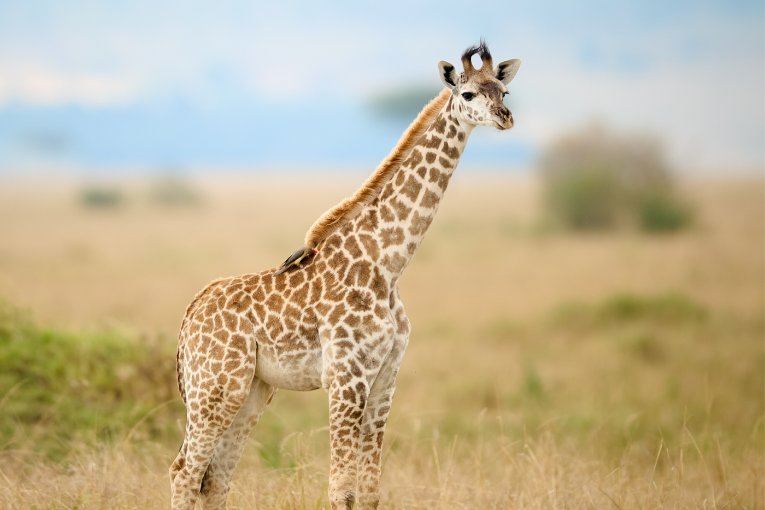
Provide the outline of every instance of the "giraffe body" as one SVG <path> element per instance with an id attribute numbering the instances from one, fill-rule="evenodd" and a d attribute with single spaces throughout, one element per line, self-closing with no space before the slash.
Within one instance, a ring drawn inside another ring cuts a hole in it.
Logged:
<path id="1" fill-rule="evenodd" d="M 200 497 L 204 508 L 224 508 L 230 481 L 249 432 L 278 388 L 303 391 L 323 388 L 328 392 L 331 448 L 329 494 L 331 508 L 376 508 L 379 502 L 380 461 L 383 436 L 394 393 L 396 376 L 409 339 L 410 325 L 398 292 L 399 278 L 426 233 L 474 125 L 494 125 L 504 130 L 512 126 L 512 115 L 502 103 L 503 88 L 516 72 L 519 61 L 506 61 L 493 70 L 485 45 L 466 51 L 465 71 L 458 77 L 449 63 L 439 65 L 447 89 L 422 112 L 430 112 L 408 141 L 406 153 L 368 180 L 367 190 L 327 213 L 309 232 L 306 245 L 315 252 L 306 264 L 216 280 L 200 292 L 188 307 L 179 333 L 178 385 L 187 410 L 186 436 L 171 469 L 173 509 L 191 509 Z M 485 63 L 479 71 L 472 68 L 469 57 L 478 52 Z"/>

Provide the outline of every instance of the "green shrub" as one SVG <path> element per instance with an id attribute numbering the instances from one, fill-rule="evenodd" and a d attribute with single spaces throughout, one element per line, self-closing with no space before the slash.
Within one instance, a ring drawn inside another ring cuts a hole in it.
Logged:
<path id="1" fill-rule="evenodd" d="M 640 227 L 645 231 L 656 232 L 669 232 L 678 230 L 683 228 L 690 224 L 693 215 L 689 206 L 681 203 L 676 199 L 665 194 L 659 193 L 652 193 L 641 197 L 638 207 L 638 211 Z"/>
<path id="2" fill-rule="evenodd" d="M 552 314 L 553 323 L 563 327 L 602 328 L 611 325 L 623 325 L 640 322 L 659 324 L 690 324 L 703 322 L 708 316 L 708 311 L 706 307 L 685 294 L 670 292 L 651 295 L 643 295 L 628 293 L 618 293 L 610 296 L 597 303 L 585 305 L 580 303 L 569 303 L 561 306 Z"/>
<path id="3" fill-rule="evenodd" d="M 601 166 L 583 166 L 568 173 L 560 175 L 548 182 L 548 198 L 552 207 L 560 222 L 566 227 L 576 229 L 603 229 L 613 226 L 617 220 L 619 196 L 618 184 L 613 173 L 608 168 Z"/>
<path id="4" fill-rule="evenodd" d="M 611 322 L 652 319 L 672 322 L 697 321 L 703 320 L 708 315 L 705 307 L 688 296 L 671 292 L 645 296 L 626 293 L 616 294 L 602 301 L 599 305 L 597 311 L 598 318 L 604 321 Z"/>
<path id="5" fill-rule="evenodd" d="M 125 200 L 124 192 L 115 187 L 90 185 L 81 190 L 79 200 L 81 205 L 90 208 L 115 208 L 124 204 Z"/>
<path id="6" fill-rule="evenodd" d="M 55 458 L 62 457 L 77 445 L 124 439 L 128 437 L 143 439 L 159 439 L 175 433 L 170 416 L 183 416 L 178 411 L 179 400 L 175 388 L 173 345 L 169 343 L 143 341 L 113 332 L 97 332 L 75 333 L 41 327 L 27 316 L 0 301 L 0 432 L 0 448 L 27 449 Z"/>
<path id="7" fill-rule="evenodd" d="M 677 230 L 688 225 L 692 217 L 690 209 L 678 201 L 662 147 L 655 139 L 631 135 L 615 135 L 598 126 L 560 139 L 542 155 L 540 166 L 543 178 L 546 204 L 553 221 L 563 227 L 578 230 L 603 230 L 626 225 L 634 225 L 647 231 L 666 231 Z"/>

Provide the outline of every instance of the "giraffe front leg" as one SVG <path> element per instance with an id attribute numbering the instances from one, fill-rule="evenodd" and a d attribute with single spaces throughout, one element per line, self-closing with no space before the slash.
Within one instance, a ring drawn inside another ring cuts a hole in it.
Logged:
<path id="1" fill-rule="evenodd" d="M 359 448 L 363 416 L 369 396 L 370 390 L 393 346 L 395 327 L 389 314 L 385 314 L 385 309 L 381 304 L 374 307 L 365 301 L 354 302 L 357 309 L 375 310 L 347 317 L 346 323 L 353 323 L 353 330 L 340 323 L 319 333 L 322 343 L 322 383 L 327 388 L 329 405 L 330 465 L 329 482 L 329 495 L 330 505 L 333 510 L 352 509 L 356 499 Z"/>
<path id="2" fill-rule="evenodd" d="M 362 417 L 369 391 L 368 382 L 363 378 L 355 377 L 345 365 L 335 367 L 333 377 L 329 385 L 329 419 L 330 453 L 329 494 L 330 505 L 333 510 L 352 510 L 356 497 L 356 488 L 358 453 Z"/>
<path id="3" fill-rule="evenodd" d="M 402 359 L 407 338 L 398 337 L 394 343 L 394 347 L 386 359 L 371 389 L 363 415 L 359 449 L 358 473 L 357 480 L 359 496 L 359 507 L 363 509 L 377 509 L 380 500 L 379 487 L 381 472 L 381 458 L 384 433 L 391 407 L 395 390 L 395 380 Z"/>
<path id="4" fill-rule="evenodd" d="M 367 404 L 364 414 L 359 445 L 358 474 L 357 478 L 359 509 L 377 509 L 380 500 L 379 487 L 381 472 L 381 459 L 383 438 L 393 395 L 393 389 L 392 385 L 377 397 L 370 395 L 370 400 Z"/>

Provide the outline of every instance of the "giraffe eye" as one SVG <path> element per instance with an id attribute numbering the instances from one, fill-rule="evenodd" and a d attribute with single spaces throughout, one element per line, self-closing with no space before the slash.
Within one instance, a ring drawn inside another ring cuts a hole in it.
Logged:
<path id="1" fill-rule="evenodd" d="M 461 94 L 463 98 L 467 101 L 468 101 L 472 100 L 475 96 L 475 94 L 469 92 L 465 92 Z"/>

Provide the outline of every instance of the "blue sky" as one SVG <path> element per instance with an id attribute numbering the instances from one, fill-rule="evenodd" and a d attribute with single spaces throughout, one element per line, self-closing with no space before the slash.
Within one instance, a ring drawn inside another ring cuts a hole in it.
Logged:
<path id="1" fill-rule="evenodd" d="M 394 144 L 407 122 L 376 117 L 368 105 L 375 97 L 411 86 L 439 88 L 436 64 L 442 58 L 456 63 L 462 50 L 485 36 L 497 61 L 517 57 L 524 62 L 511 88 L 511 105 L 518 124 L 509 134 L 476 129 L 465 155 L 464 164 L 514 168 L 531 166 L 541 150 L 557 137 L 596 119 L 620 129 L 652 133 L 662 138 L 675 164 L 687 170 L 721 170 L 746 167 L 762 168 L 765 149 L 765 18 L 762 1 L 702 1 L 408 2 L 393 0 L 384 3 L 342 2 L 204 2 L 0 1 L 0 172 L 23 172 L 42 167 L 82 168 L 105 172 L 127 169 L 231 167 L 242 168 L 372 168 Z"/>

